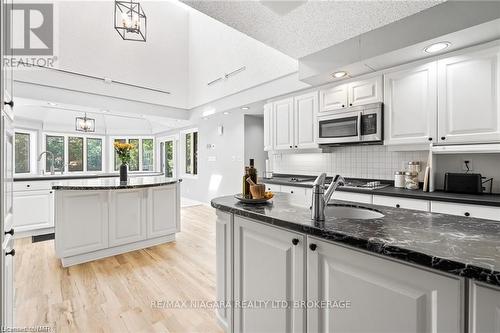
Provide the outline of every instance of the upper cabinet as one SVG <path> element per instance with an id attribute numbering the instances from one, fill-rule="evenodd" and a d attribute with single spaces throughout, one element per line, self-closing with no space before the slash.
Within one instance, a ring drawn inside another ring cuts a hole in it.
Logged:
<path id="1" fill-rule="evenodd" d="M 496 47 L 443 59 L 438 61 L 438 117 L 439 143 L 482 143 L 494 141 L 500 141 L 500 106 L 499 102 L 500 88 L 500 70 L 499 66 L 500 52 L 500 47 Z"/>
<path id="2" fill-rule="evenodd" d="M 349 106 L 353 106 L 373 103 L 377 102 L 381 102 L 383 97 L 382 94 L 383 85 L 381 76 L 377 76 L 369 79 L 342 84 L 320 90 L 320 112 L 340 110 Z"/>
<path id="3" fill-rule="evenodd" d="M 436 61 L 416 67 L 409 67 L 400 68 L 385 75 L 384 86 L 384 100 L 385 144 L 407 144 L 428 143 L 436 139 L 437 111 L 437 68 Z"/>
<path id="4" fill-rule="evenodd" d="M 265 150 L 281 150 L 317 148 L 315 141 L 315 121 L 318 110 L 318 95 L 316 91 L 289 98 L 283 99 L 270 104 L 266 104 L 264 111 L 264 145 Z M 268 117 L 271 109 L 272 104 L 272 117 Z M 272 138 L 272 143 L 269 139 Z"/>

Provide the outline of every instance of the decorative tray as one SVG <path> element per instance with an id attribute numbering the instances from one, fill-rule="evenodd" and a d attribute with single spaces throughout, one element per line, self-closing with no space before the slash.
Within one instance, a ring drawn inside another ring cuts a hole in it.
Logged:
<path id="1" fill-rule="evenodd" d="M 235 194 L 234 197 L 238 200 L 243 203 L 256 204 L 262 204 L 268 202 L 273 197 L 258 199 L 245 198 L 240 192 L 239 194 Z"/>

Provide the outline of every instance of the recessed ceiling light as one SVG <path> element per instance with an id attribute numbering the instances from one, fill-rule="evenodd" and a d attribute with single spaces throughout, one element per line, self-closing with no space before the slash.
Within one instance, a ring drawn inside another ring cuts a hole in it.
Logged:
<path id="1" fill-rule="evenodd" d="M 449 42 L 440 42 L 428 46 L 423 50 L 427 53 L 433 53 L 441 51 L 449 47 L 452 44 Z"/>
<path id="2" fill-rule="evenodd" d="M 248 110 L 251 108 L 248 106 L 244 106 L 240 108 L 243 110 Z"/>
<path id="3" fill-rule="evenodd" d="M 226 111 L 222 113 L 225 115 L 229 115 L 231 113 L 227 111 Z"/>
<path id="4" fill-rule="evenodd" d="M 51 106 L 56 106 L 59 104 L 51 102 L 47 102 L 48 105 Z"/>
<path id="5" fill-rule="evenodd" d="M 347 75 L 347 72 L 343 71 L 337 71 L 339 72 L 335 72 L 331 75 L 335 78 L 341 78 Z"/>

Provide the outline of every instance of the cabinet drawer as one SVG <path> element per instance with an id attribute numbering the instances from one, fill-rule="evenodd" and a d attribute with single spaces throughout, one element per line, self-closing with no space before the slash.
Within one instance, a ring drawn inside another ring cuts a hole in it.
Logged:
<path id="1" fill-rule="evenodd" d="M 359 203 L 372 204 L 372 194 L 358 193 L 339 191 L 335 191 L 332 197 L 335 200 L 339 200 L 355 202 Z"/>
<path id="2" fill-rule="evenodd" d="M 17 192 L 18 191 L 42 190 L 50 190 L 52 186 L 52 182 L 50 181 L 17 181 L 13 183 L 13 191 Z"/>
<path id="3" fill-rule="evenodd" d="M 290 199 L 292 204 L 301 206 L 305 206 L 307 205 L 306 196 L 306 188 L 301 187 L 283 186 L 282 184 L 281 188 L 281 192 L 288 193 L 291 195 L 291 199 Z"/>
<path id="4" fill-rule="evenodd" d="M 265 184 L 266 186 L 266 191 L 270 191 L 275 193 L 277 192 L 281 192 L 281 187 L 280 185 L 272 184 Z"/>
<path id="5" fill-rule="evenodd" d="M 398 208 L 411 209 L 413 210 L 428 211 L 430 210 L 430 202 L 426 200 L 413 199 L 396 197 L 383 196 L 377 195 L 373 195 L 373 204 Z"/>
<path id="6" fill-rule="evenodd" d="M 443 202 L 431 201 L 431 212 L 470 217 L 488 219 L 493 220 L 500 221 L 500 207 L 481 206 L 479 205 L 462 204 Z"/>

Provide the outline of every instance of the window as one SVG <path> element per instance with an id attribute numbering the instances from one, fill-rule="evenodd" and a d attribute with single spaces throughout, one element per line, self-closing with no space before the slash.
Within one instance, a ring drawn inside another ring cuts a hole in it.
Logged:
<path id="1" fill-rule="evenodd" d="M 154 167 L 154 154 L 153 139 L 143 139 L 142 142 L 142 170 L 145 171 L 153 171 Z"/>
<path id="2" fill-rule="evenodd" d="M 28 133 L 15 132 L 15 144 L 14 142 L 15 150 L 15 173 L 31 173 L 31 157 L 30 159 L 31 149 L 30 150 L 31 141 L 30 134 Z"/>
<path id="3" fill-rule="evenodd" d="M 194 129 L 181 132 L 182 136 L 182 140 L 184 153 L 184 170 L 186 175 L 197 175 L 198 159 L 198 132 L 196 129 Z"/>
<path id="4" fill-rule="evenodd" d="M 45 150 L 52 153 L 54 158 L 54 171 L 63 171 L 65 163 L 65 136 L 58 136 L 46 135 L 46 145 Z M 50 171 L 51 169 L 51 165 L 52 161 L 50 157 L 46 155 L 46 166 L 45 170 Z"/>
<path id="5" fill-rule="evenodd" d="M 102 139 L 98 138 L 87 138 L 87 171 L 102 171 Z"/>
<path id="6" fill-rule="evenodd" d="M 165 142 L 165 176 L 168 177 L 173 177 L 174 173 L 174 142 L 175 141 L 171 140 Z"/>
<path id="7" fill-rule="evenodd" d="M 133 145 L 133 149 L 131 151 L 131 160 L 129 166 L 129 171 L 154 171 L 154 140 L 151 138 L 115 138 L 112 142 L 128 143 Z M 119 170 L 119 167 L 121 163 L 113 147 L 114 169 L 115 171 Z"/>
<path id="8" fill-rule="evenodd" d="M 81 137 L 68 137 L 68 171 L 71 172 L 79 172 L 77 171 L 84 172 L 83 154 L 84 139 Z"/>

